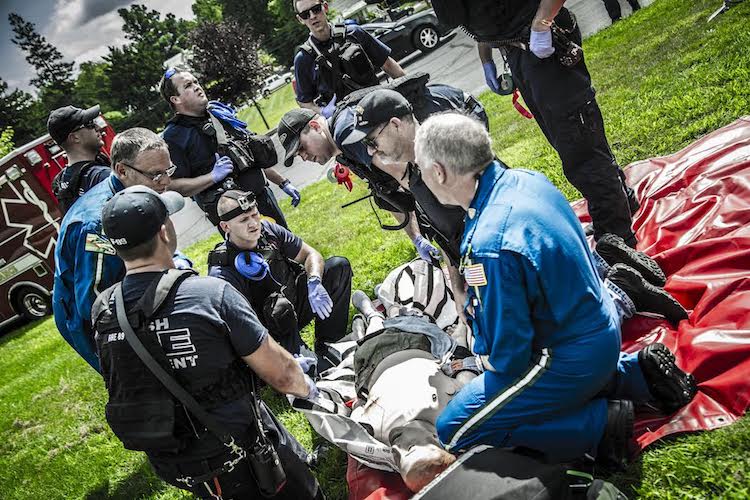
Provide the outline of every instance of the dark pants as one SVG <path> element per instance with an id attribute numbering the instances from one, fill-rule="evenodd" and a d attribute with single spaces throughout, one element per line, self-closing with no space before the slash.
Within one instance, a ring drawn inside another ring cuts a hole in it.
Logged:
<path id="1" fill-rule="evenodd" d="M 622 14 L 621 11 L 621 7 L 618 0 L 603 0 L 606 9 L 612 21 L 620 20 Z M 640 6 L 637 0 L 627 0 L 633 11 L 639 10 Z"/>
<path id="2" fill-rule="evenodd" d="M 315 315 L 310 307 L 306 282 L 302 282 L 298 287 L 295 308 L 300 329 L 314 319 L 315 323 L 316 352 L 321 342 L 335 342 L 340 340 L 346 333 L 348 322 L 349 305 L 351 298 L 351 282 L 353 274 L 349 261 L 343 257 L 334 256 L 326 259 L 322 279 L 322 284 L 332 299 L 333 307 L 330 316 L 323 321 Z"/>
<path id="3" fill-rule="evenodd" d="M 224 462 L 230 457 L 222 454 L 221 456 L 198 461 L 187 461 L 179 463 L 167 463 L 152 459 L 151 463 L 157 475 L 167 482 L 179 488 L 187 490 L 200 498 L 215 498 L 220 487 L 223 500 L 238 499 L 261 499 L 262 497 L 248 465 L 244 460 L 236 465 L 232 471 L 219 475 L 213 480 L 197 484 L 190 488 L 176 479 L 188 476 L 195 477 L 208 473 L 221 467 Z M 301 445 L 276 419 L 269 409 L 262 402 L 261 412 L 268 436 L 273 443 L 286 474 L 287 481 L 280 493 L 272 498 L 284 500 L 311 499 L 321 499 L 325 498 L 316 479 L 311 472 L 307 464 L 307 453 Z"/>
<path id="4" fill-rule="evenodd" d="M 631 212 L 623 173 L 617 164 L 606 138 L 603 119 L 594 95 L 589 73 L 583 60 L 573 67 L 564 67 L 554 54 L 548 58 L 540 59 L 530 52 L 516 47 L 507 47 L 507 59 L 516 85 L 546 138 L 559 154 L 565 176 L 581 193 L 587 201 L 594 228 L 594 235 L 597 239 L 607 232 L 621 236 L 631 246 L 635 245 L 635 237 L 631 227 Z M 580 32 L 577 28 L 570 37 L 577 43 L 581 43 Z M 567 12 L 564 8 L 558 17 L 567 16 Z"/>

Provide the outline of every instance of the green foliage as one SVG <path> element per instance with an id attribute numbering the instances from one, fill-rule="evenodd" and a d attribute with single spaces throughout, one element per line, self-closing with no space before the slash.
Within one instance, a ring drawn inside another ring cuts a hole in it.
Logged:
<path id="1" fill-rule="evenodd" d="M 75 83 L 74 92 L 74 101 L 76 106 L 84 108 L 99 104 L 104 111 L 112 109 L 115 107 L 112 101 L 110 93 L 111 84 L 109 74 L 109 65 L 105 62 L 83 62 L 80 66 L 80 71 Z"/>
<path id="2" fill-rule="evenodd" d="M 164 71 L 162 65 L 164 61 L 188 47 L 187 36 L 193 24 L 183 19 L 178 19 L 171 13 L 163 16 L 157 10 L 149 10 L 143 5 L 136 5 L 117 10 L 123 20 L 123 30 L 126 37 L 131 43 L 122 47 L 109 47 L 109 54 L 103 58 L 109 64 L 105 69 L 105 75 L 109 78 L 112 103 L 115 109 L 128 112 L 130 116 L 123 122 L 126 127 L 141 126 L 153 129 L 163 126 L 170 111 L 168 106 L 161 98 L 156 87 Z"/>
<path id="3" fill-rule="evenodd" d="M 275 25 L 274 30 L 267 43 L 268 49 L 276 58 L 279 63 L 285 67 L 289 67 L 293 64 L 293 60 L 296 48 L 306 40 L 309 34 L 307 27 L 300 23 L 296 17 L 294 9 L 294 0 L 272 0 L 268 3 L 275 20 Z"/>
<path id="4" fill-rule="evenodd" d="M 46 133 L 46 113 L 40 101 L 36 100 L 29 94 L 18 89 L 8 92 L 8 84 L 0 77 L 0 128 L 8 127 L 14 129 L 15 145 L 20 146 Z"/>
<path id="5" fill-rule="evenodd" d="M 6 128 L 1 131 L 0 136 L 0 159 L 15 149 L 14 148 L 13 137 L 14 132 L 12 128 Z"/>
<path id="6" fill-rule="evenodd" d="M 223 21 L 223 10 L 222 6 L 218 0 L 195 0 L 192 5 L 192 11 L 196 18 L 196 22 L 199 24 L 203 22 L 212 22 L 217 23 Z"/>
<path id="7" fill-rule="evenodd" d="M 249 25 L 243 25 L 231 18 L 217 23 L 209 21 L 201 22 L 191 33 L 189 39 L 193 47 L 193 55 L 190 64 L 201 76 L 204 81 L 210 82 L 210 93 L 213 98 L 236 105 L 252 97 L 260 90 L 264 78 L 271 74 L 271 68 L 260 61 L 260 38 Z"/>

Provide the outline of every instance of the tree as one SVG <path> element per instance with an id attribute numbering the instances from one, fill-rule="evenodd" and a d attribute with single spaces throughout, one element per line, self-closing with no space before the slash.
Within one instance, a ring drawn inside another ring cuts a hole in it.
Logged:
<path id="1" fill-rule="evenodd" d="M 218 0 L 195 0 L 191 7 L 192 11 L 196 18 L 196 22 L 199 24 L 203 22 L 213 22 L 217 23 L 223 21 L 223 10 L 221 5 Z"/>
<path id="2" fill-rule="evenodd" d="M 8 84 L 0 77 L 0 129 L 12 128 L 15 132 L 15 140 L 18 145 L 28 142 L 46 133 L 46 117 L 44 109 L 39 101 L 35 100 L 31 95 L 18 89 L 8 92 Z"/>
<path id="3" fill-rule="evenodd" d="M 72 72 L 73 64 L 64 62 L 62 54 L 42 36 L 36 33 L 35 24 L 25 21 L 19 14 L 11 13 L 8 17 L 14 34 L 11 41 L 21 48 L 26 54 L 26 61 L 33 66 L 36 72 L 36 77 L 31 80 L 31 84 L 39 89 L 42 102 L 47 109 L 53 109 L 69 103 L 73 85 Z"/>
<path id="4" fill-rule="evenodd" d="M 309 34 L 307 27 L 299 22 L 296 17 L 296 13 L 294 9 L 294 0 L 271 0 L 269 7 L 275 20 L 275 27 L 265 47 L 276 59 L 278 63 L 288 68 L 292 65 L 296 49 L 300 45 L 306 40 Z"/>
<path id="5" fill-rule="evenodd" d="M 263 79 L 271 74 L 271 69 L 262 63 L 260 57 L 260 38 L 253 29 L 230 18 L 219 23 L 211 22 L 204 22 L 198 25 L 191 34 L 190 39 L 193 45 L 193 55 L 190 64 L 201 76 L 213 96 L 225 102 L 236 105 L 252 98 L 260 90 Z"/>
<path id="6" fill-rule="evenodd" d="M 275 28 L 275 21 L 268 8 L 268 0 L 219 0 L 223 7 L 224 16 L 231 18 L 243 25 L 250 26 L 257 35 L 270 36 Z"/>
<path id="7" fill-rule="evenodd" d="M 123 123 L 128 126 L 140 126 L 155 128 L 163 126 L 169 109 L 159 95 L 157 85 L 164 72 L 163 62 L 188 47 L 187 36 L 193 24 L 183 19 L 178 19 L 172 14 L 167 14 L 163 19 L 157 10 L 148 10 L 143 4 L 117 10 L 124 22 L 123 28 L 126 38 L 132 42 L 124 47 L 109 47 L 109 54 L 104 58 L 108 65 L 105 72 L 109 79 L 114 108 L 128 112 L 130 116 Z"/>
<path id="8" fill-rule="evenodd" d="M 9 128 L 4 128 L 0 134 L 0 159 L 15 149 L 14 148 L 13 137 L 13 129 L 8 127 Z"/>
<path id="9" fill-rule="evenodd" d="M 74 92 L 74 100 L 77 106 L 82 107 L 89 107 L 98 104 L 105 110 L 109 110 L 114 108 L 113 101 L 111 97 L 111 84 L 109 76 L 109 64 L 105 62 L 83 62 L 80 67 L 80 71 L 75 83 Z"/>

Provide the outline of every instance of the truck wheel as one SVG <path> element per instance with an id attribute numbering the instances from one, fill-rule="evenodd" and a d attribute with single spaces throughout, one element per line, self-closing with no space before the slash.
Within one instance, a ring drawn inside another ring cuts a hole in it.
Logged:
<path id="1" fill-rule="evenodd" d="M 17 311 L 26 319 L 32 321 L 44 318 L 51 313 L 51 305 L 50 298 L 38 289 L 30 287 L 23 287 L 15 294 L 15 303 Z"/>
<path id="2" fill-rule="evenodd" d="M 439 40 L 439 36 L 435 28 L 431 25 L 423 25 L 417 29 L 414 35 L 414 44 L 416 48 L 425 53 L 432 51 L 437 47 Z"/>

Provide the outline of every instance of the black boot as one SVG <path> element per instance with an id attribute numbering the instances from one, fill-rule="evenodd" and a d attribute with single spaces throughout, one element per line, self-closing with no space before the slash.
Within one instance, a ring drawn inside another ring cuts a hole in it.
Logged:
<path id="1" fill-rule="evenodd" d="M 625 292 L 635 304 L 636 311 L 654 313 L 662 315 L 676 326 L 680 321 L 688 318 L 688 314 L 678 301 L 662 288 L 657 287 L 650 283 L 635 269 L 624 264 L 616 264 L 607 272 L 607 278 Z"/>
<path id="2" fill-rule="evenodd" d="M 634 415 L 633 403 L 628 400 L 609 400 L 607 410 L 607 422 L 604 433 L 597 450 L 596 464 L 612 472 L 622 470 L 626 467 L 628 459 L 628 447 L 633 435 Z"/>
<path id="3" fill-rule="evenodd" d="M 654 405 L 667 414 L 672 414 L 689 403 L 697 393 L 697 386 L 692 375 L 683 371 L 676 365 L 673 353 L 664 345 L 660 343 L 655 343 L 645 347 L 638 355 L 638 361 L 647 383 L 651 394 L 654 399 Z"/>
<path id="4" fill-rule="evenodd" d="M 596 251 L 611 267 L 618 263 L 623 263 L 635 269 L 647 280 L 654 285 L 659 287 L 663 287 L 666 281 L 666 277 L 664 273 L 657 263 L 647 255 L 628 246 L 622 238 L 616 235 L 608 233 L 604 235 L 597 241 L 596 247 Z"/>

